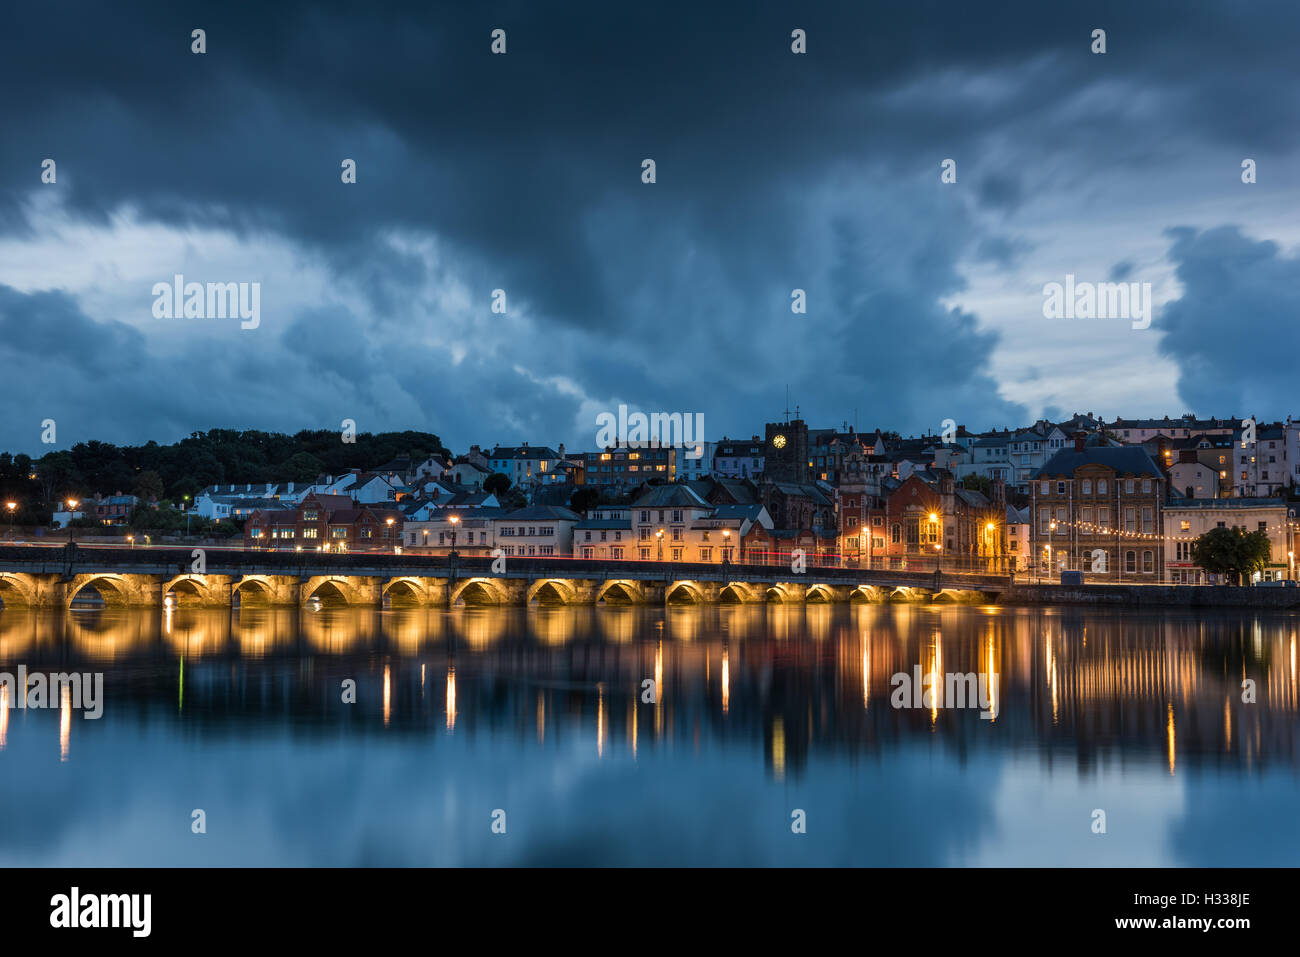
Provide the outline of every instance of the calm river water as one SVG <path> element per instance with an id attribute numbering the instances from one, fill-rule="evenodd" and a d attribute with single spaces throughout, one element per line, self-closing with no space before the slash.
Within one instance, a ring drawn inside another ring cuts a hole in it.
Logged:
<path id="1" fill-rule="evenodd" d="M 343 611 L 0 612 L 0 672 L 103 672 L 103 716 L 91 721 L 70 706 L 0 710 L 0 865 L 1295 865 L 1300 859 L 1300 717 L 1297 710 L 1297 615 L 898 605 L 761 606 Z M 994 717 L 944 701 L 900 709 L 891 704 L 893 675 L 982 675 Z M 1242 679 L 1254 681 L 1255 702 L 1243 702 Z M 355 681 L 355 703 L 343 702 L 348 681 Z"/>

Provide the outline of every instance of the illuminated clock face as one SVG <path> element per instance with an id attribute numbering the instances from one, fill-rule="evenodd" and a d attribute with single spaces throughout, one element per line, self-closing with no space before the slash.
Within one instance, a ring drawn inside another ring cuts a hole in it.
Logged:
<path id="1" fill-rule="evenodd" d="M 780 449 L 784 448 L 786 444 L 786 437 L 782 434 L 778 433 L 773 438 L 773 444 L 775 448 Z"/>

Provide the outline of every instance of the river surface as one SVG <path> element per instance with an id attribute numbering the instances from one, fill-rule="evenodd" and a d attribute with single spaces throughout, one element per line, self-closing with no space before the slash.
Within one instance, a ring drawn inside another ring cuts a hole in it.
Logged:
<path id="1" fill-rule="evenodd" d="M 88 720 L 64 691 L 50 709 L 0 708 L 0 866 L 573 865 L 1294 865 L 1300 862 L 1300 767 L 1296 614 L 895 605 L 353 610 L 0 611 L 0 672 L 103 672 L 103 715 Z M 893 702 L 895 675 L 920 676 L 970 674 L 986 699 Z M 1254 683 L 1254 701 L 1242 701 L 1246 679 Z"/>

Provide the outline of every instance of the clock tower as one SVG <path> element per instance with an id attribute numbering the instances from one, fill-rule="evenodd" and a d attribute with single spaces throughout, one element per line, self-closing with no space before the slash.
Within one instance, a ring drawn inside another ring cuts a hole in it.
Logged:
<path id="1" fill-rule="evenodd" d="M 808 431 L 806 423 L 801 418 L 779 423 L 767 423 L 765 434 L 764 463 L 764 476 L 766 480 L 804 484 L 810 480 Z"/>

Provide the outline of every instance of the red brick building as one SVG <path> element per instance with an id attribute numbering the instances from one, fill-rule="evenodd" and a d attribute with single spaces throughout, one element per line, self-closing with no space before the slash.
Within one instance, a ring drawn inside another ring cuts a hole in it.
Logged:
<path id="1" fill-rule="evenodd" d="M 279 550 L 355 551 L 389 550 L 401 546 L 404 515 L 400 510 L 379 505 L 363 505 L 344 495 L 311 494 L 295 508 L 279 510 L 259 510 L 249 517 L 244 528 L 244 547 Z"/>
<path id="2" fill-rule="evenodd" d="M 1001 572 L 1005 563 L 1003 526 L 1005 522 L 1005 504 L 992 502 L 981 493 L 957 486 L 947 470 L 926 470 L 913 473 L 885 494 L 885 556 L 890 567 L 946 567 L 995 572 Z"/>

